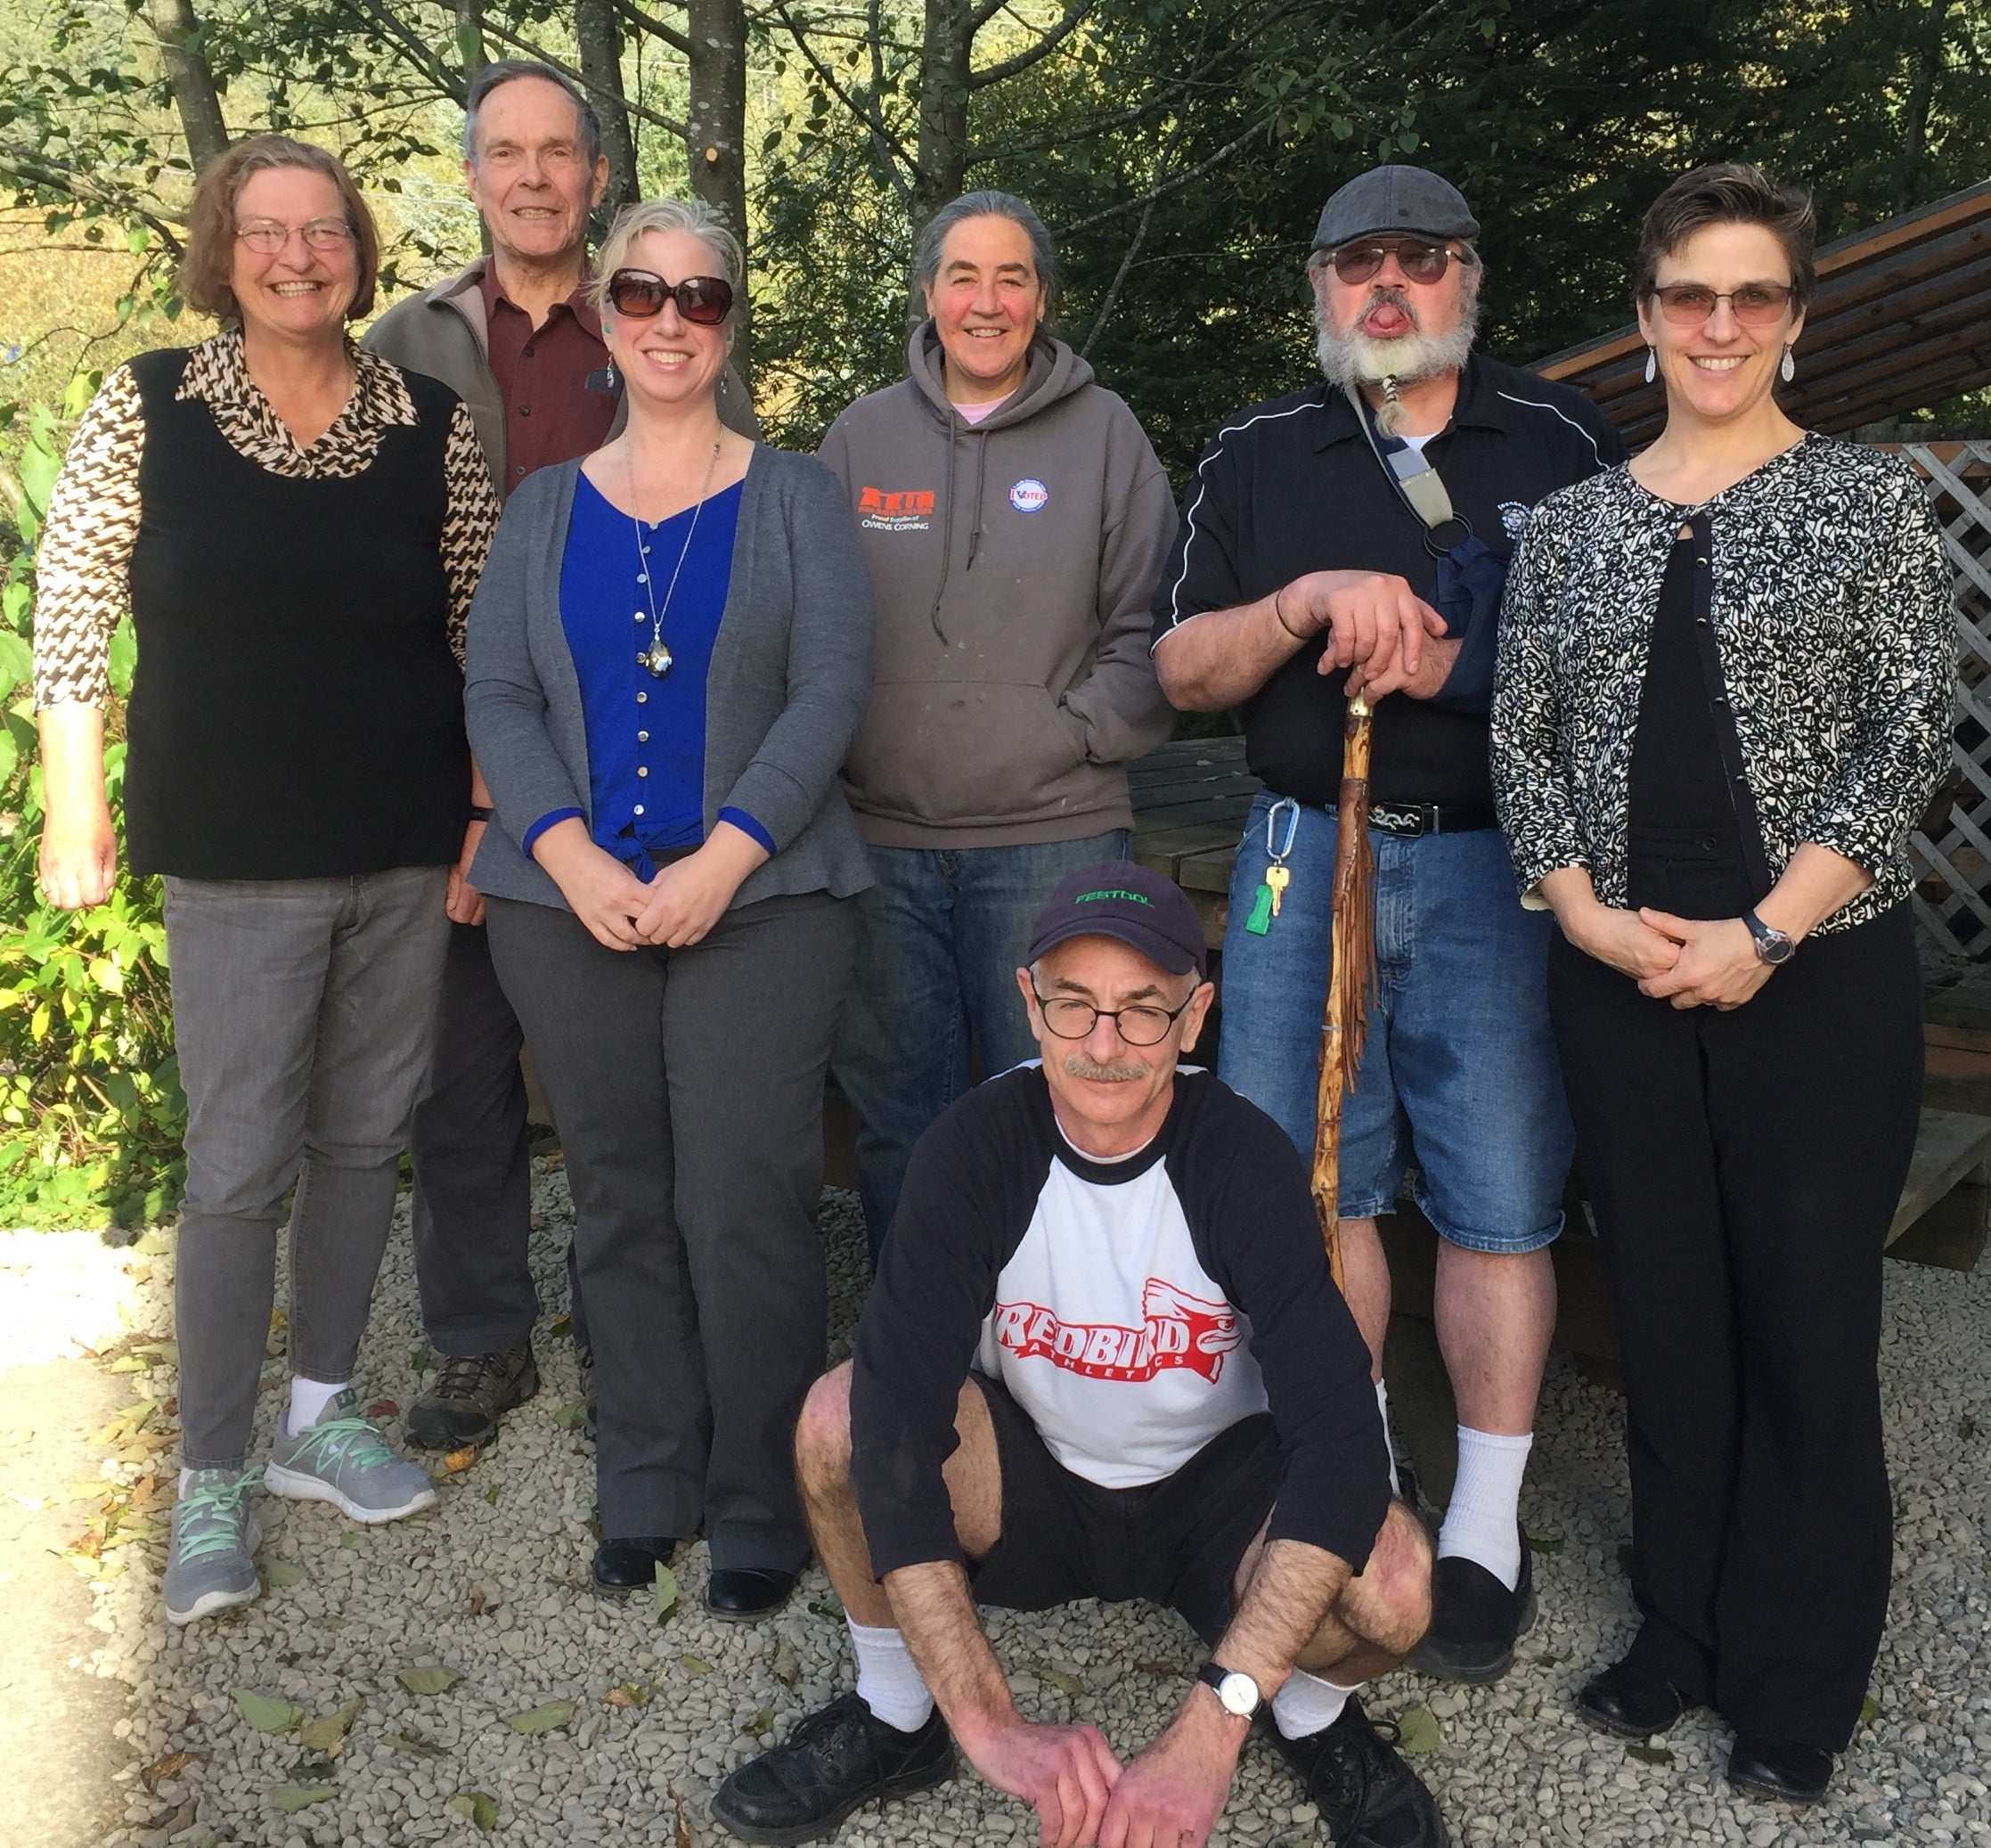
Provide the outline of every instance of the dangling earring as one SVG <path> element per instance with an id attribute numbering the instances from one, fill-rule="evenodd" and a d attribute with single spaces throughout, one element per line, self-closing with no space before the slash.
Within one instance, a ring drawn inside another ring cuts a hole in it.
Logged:
<path id="1" fill-rule="evenodd" d="M 1784 348 L 1779 369 L 1782 380 L 1788 384 L 1795 378 L 1795 369 L 1791 346 L 1787 344 Z"/>
<path id="2" fill-rule="evenodd" d="M 607 384 L 608 391 L 612 393 L 617 388 L 617 382 L 615 366 L 611 358 L 607 369 Z"/>
<path id="3" fill-rule="evenodd" d="M 1648 347 L 1644 370 L 1644 379 L 1645 383 L 1649 385 L 1655 381 L 1657 371 L 1655 348 Z"/>

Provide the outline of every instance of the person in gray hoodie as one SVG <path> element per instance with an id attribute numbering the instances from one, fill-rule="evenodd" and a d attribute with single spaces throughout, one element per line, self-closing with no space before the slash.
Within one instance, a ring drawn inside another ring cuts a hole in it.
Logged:
<path id="1" fill-rule="evenodd" d="M 829 429 L 820 454 L 845 486 L 861 529 L 877 602 L 876 677 L 869 707 L 843 773 L 877 883 L 863 897 L 865 933 L 834 1059 L 838 1083 L 858 1114 L 859 1185 L 874 1260 L 889 1228 L 912 1145 L 979 1070 L 991 1075 L 1036 1055 L 1014 1007 L 1014 982 L 1034 912 L 1065 872 L 1130 854 L 1132 815 L 1124 766 L 1166 739 L 1173 719 L 1149 659 L 1144 614 L 1175 527 L 1171 487 L 1136 418 L 1045 323 L 1060 276 L 1049 232 L 1024 200 L 987 190 L 965 195 L 935 213 L 918 240 L 914 274 L 927 313 L 909 340 L 907 380 L 853 404 Z"/>

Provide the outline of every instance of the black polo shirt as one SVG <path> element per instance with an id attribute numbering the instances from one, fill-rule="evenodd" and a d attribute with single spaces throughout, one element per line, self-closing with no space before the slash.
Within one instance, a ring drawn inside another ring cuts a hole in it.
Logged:
<path id="1" fill-rule="evenodd" d="M 1253 602 L 1316 569 L 1367 569 L 1402 576 L 1418 596 L 1432 599 L 1437 569 L 1422 525 L 1385 476 L 1344 393 L 1327 383 L 1241 413 L 1218 432 L 1188 490 L 1176 545 L 1155 593 L 1154 641 L 1199 614 Z M 1535 503 L 1554 490 L 1625 460 L 1626 449 L 1613 427 L 1580 391 L 1478 356 L 1466 366 L 1452 421 L 1424 446 L 1457 511 L 1489 548 L 1507 556 Z M 1242 707 L 1249 767 L 1270 789 L 1316 806 L 1335 802 L 1341 772 L 1346 674 L 1318 675 L 1325 640 L 1303 647 Z M 1374 724 L 1371 786 L 1377 801 L 1491 806 L 1485 714 L 1446 709 L 1399 693 L 1381 701 Z"/>

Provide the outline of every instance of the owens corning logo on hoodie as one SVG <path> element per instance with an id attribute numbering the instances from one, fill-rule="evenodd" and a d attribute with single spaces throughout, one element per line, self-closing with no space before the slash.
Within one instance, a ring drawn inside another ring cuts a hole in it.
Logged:
<path id="1" fill-rule="evenodd" d="M 868 486 L 861 488 L 856 509 L 862 527 L 878 531 L 926 531 L 937 503 L 934 490 L 885 490 Z"/>

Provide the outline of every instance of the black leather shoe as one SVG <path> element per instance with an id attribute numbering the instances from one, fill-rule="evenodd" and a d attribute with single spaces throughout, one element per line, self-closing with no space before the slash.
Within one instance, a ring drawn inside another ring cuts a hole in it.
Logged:
<path id="1" fill-rule="evenodd" d="M 410 1408 L 404 1427 L 409 1443 L 418 1448 L 451 1451 L 488 1443 L 495 1437 L 502 1413 L 534 1396 L 540 1384 L 530 1341 L 512 1349 L 477 1355 L 444 1357 L 435 1385 Z"/>
<path id="2" fill-rule="evenodd" d="M 1368 1720 L 1358 1697 L 1350 1695 L 1340 1718 L 1318 1732 L 1290 1740 L 1279 1733 L 1267 1709 L 1261 1723 L 1271 1743 L 1299 1778 L 1308 1799 L 1318 1805 L 1336 1848 L 1448 1848 L 1448 1838 L 1432 1796 L 1394 1747 L 1396 1728 L 1386 1721 L 1387 1736 Z"/>
<path id="3" fill-rule="evenodd" d="M 1538 1612 L 1532 1581 L 1531 1550 L 1522 1536 L 1520 1577 L 1512 1591 L 1480 1563 L 1457 1555 L 1438 1560 L 1432 1574 L 1433 1615 L 1429 1631 L 1408 1658 L 1409 1665 L 1419 1672 L 1451 1681 L 1478 1685 L 1497 1681 L 1512 1666 L 1517 1638 L 1532 1628 Z"/>
<path id="4" fill-rule="evenodd" d="M 853 1691 L 801 1721 L 785 1742 L 742 1765 L 727 1778 L 711 1802 L 713 1819 L 739 1841 L 783 1848 L 831 1835 L 850 1813 L 874 1799 L 895 1799 L 943 1782 L 954 1775 L 955 1756 L 951 1735 L 937 1708 L 918 1730 L 904 1733 L 877 1719 Z"/>
<path id="5" fill-rule="evenodd" d="M 1834 1757 L 1820 1749 L 1756 1733 L 1738 1732 L 1734 1742 L 1727 1769 L 1728 1782 L 1744 1794 L 1762 1800 L 1800 1805 L 1815 1804 L 1825 1795 L 1834 1771 Z"/>
<path id="6" fill-rule="evenodd" d="M 1690 1703 L 1670 1683 L 1628 1661 L 1622 1661 L 1595 1676 L 1579 1693 L 1574 1703 L 1579 1714 L 1595 1727 L 1619 1738 L 1640 1740 L 1667 1731 L 1682 1715 Z"/>
<path id="7" fill-rule="evenodd" d="M 607 1540 L 596 1550 L 592 1568 L 592 1583 L 599 1593 L 620 1597 L 653 1584 L 658 1566 L 667 1566 L 681 1541 L 672 1536 L 646 1536 Z"/>
<path id="8" fill-rule="evenodd" d="M 794 1574 L 760 1568 L 714 1568 L 711 1573 L 706 1594 L 706 1608 L 715 1617 L 728 1621 L 750 1621 L 778 1610 L 790 1597 L 797 1578 Z"/>

